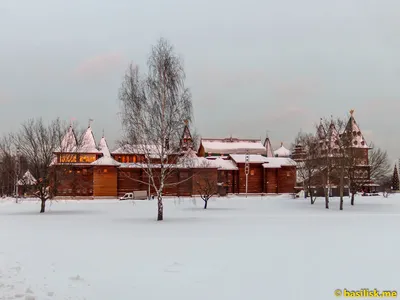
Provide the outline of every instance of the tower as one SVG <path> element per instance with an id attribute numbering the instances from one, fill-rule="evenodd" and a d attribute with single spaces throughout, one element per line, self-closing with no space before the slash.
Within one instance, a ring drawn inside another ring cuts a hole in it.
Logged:
<path id="1" fill-rule="evenodd" d="M 183 151 L 193 150 L 194 145 L 192 136 L 190 132 L 188 119 L 184 121 L 185 124 L 184 128 L 180 142 L 180 150 Z"/>
<path id="2" fill-rule="evenodd" d="M 266 156 L 269 157 L 274 157 L 273 152 L 270 140 L 267 134 L 265 141 L 264 142 L 264 146 L 266 150 Z"/>

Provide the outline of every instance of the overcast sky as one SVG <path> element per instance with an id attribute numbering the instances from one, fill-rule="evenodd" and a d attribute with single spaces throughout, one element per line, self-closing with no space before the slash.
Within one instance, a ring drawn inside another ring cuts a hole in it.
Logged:
<path id="1" fill-rule="evenodd" d="M 264 139 L 267 130 L 275 148 L 282 140 L 288 147 L 299 130 L 312 131 L 320 117 L 338 116 L 347 117 L 349 109 L 355 109 L 355 116 L 367 141 L 387 149 L 392 159 L 400 157 L 399 131 L 400 89 L 400 1 L 336 0 L 250 1 L 215 0 L 211 1 L 165 0 L 134 1 L 130 0 L 101 1 L 97 0 L 0 0 L 0 131 L 15 130 L 26 118 L 42 116 L 47 120 L 57 117 L 67 120 L 74 118 L 85 126 L 90 118 L 94 119 L 93 128 L 98 141 L 103 127 L 110 144 L 120 136 L 117 93 L 126 68 L 131 61 L 143 67 L 151 47 L 161 36 L 167 38 L 184 60 L 188 86 L 192 90 L 196 128 L 203 137 L 223 137 L 232 136 Z"/>

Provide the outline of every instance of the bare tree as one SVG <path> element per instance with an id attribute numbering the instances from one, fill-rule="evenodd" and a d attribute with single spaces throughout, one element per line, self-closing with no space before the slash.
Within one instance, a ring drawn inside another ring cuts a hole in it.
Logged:
<path id="1" fill-rule="evenodd" d="M 1 138 L 0 143 L 0 167 L 1 175 L 0 173 L 1 187 L 1 193 L 3 197 L 5 195 L 9 196 L 15 194 L 15 187 L 18 175 L 16 171 L 17 170 L 16 166 L 17 158 L 16 160 L 17 153 L 16 155 L 16 150 L 13 146 L 11 136 L 8 134 Z"/>
<path id="2" fill-rule="evenodd" d="M 390 176 L 390 168 L 391 168 L 387 151 L 385 151 L 378 147 L 376 147 L 372 144 L 370 144 L 371 149 L 369 153 L 370 176 L 371 179 L 376 182 L 380 184 L 384 183 L 388 176 Z"/>
<path id="3" fill-rule="evenodd" d="M 311 204 L 314 204 L 317 198 L 314 189 L 315 181 L 315 177 L 318 170 L 318 154 L 319 154 L 317 146 L 318 146 L 315 136 L 314 135 L 301 132 L 300 131 L 297 137 L 294 144 L 299 145 L 303 148 L 304 153 L 304 157 L 298 162 L 297 169 L 298 180 L 303 184 L 303 188 L 305 193 L 305 197 L 309 196 L 310 198 Z"/>
<path id="4" fill-rule="evenodd" d="M 204 209 L 207 209 L 208 201 L 209 199 L 218 193 L 218 188 L 217 181 L 212 179 L 208 177 L 205 177 L 201 179 L 203 180 L 199 180 L 195 183 L 197 183 L 197 189 L 199 193 L 201 198 L 204 202 Z"/>
<path id="5" fill-rule="evenodd" d="M 363 162 L 364 154 L 357 149 L 353 147 L 349 147 L 348 152 L 348 156 L 347 160 L 348 164 L 348 172 L 350 184 L 351 201 L 351 205 L 354 205 L 355 200 L 355 196 L 364 186 L 372 181 L 376 182 L 382 185 L 384 185 L 385 180 L 389 174 L 390 163 L 388 157 L 387 152 L 379 148 L 375 148 L 371 142 L 369 154 L 369 170 L 364 170 L 359 167 L 367 163 Z"/>
<path id="6" fill-rule="evenodd" d="M 352 143 L 352 139 L 347 136 L 346 129 L 347 122 L 340 118 L 331 120 L 329 127 L 328 137 L 330 146 L 329 145 L 329 150 L 331 158 L 333 162 L 333 174 L 337 175 L 339 183 L 340 210 L 343 210 L 344 198 L 344 191 L 346 186 L 348 186 L 348 171 L 352 158 L 349 154 L 349 150 L 351 150 Z"/>
<path id="7" fill-rule="evenodd" d="M 331 131 L 335 129 L 331 121 L 327 119 L 321 119 L 320 124 L 316 126 L 318 132 L 323 131 L 323 136 L 318 137 L 317 142 L 317 162 L 316 164 L 317 168 L 317 172 L 320 176 L 319 186 L 323 189 L 325 198 L 325 208 L 329 210 L 329 206 L 330 192 L 332 183 L 333 175 L 335 171 L 335 163 L 332 155 L 333 151 L 336 147 L 335 142 L 336 138 L 336 134 Z"/>
<path id="8" fill-rule="evenodd" d="M 190 121 L 192 116 L 192 107 L 191 94 L 184 84 L 185 75 L 181 59 L 175 54 L 172 46 L 165 39 L 160 39 L 152 49 L 148 62 L 148 74 L 141 75 L 137 66 L 130 65 L 119 92 L 119 96 L 122 106 L 122 123 L 127 143 L 134 146 L 145 157 L 141 163 L 142 169 L 149 178 L 149 182 L 143 181 L 142 184 L 151 184 L 157 194 L 158 204 L 158 211 L 157 220 L 163 220 L 163 190 L 169 184 L 168 180 L 176 171 L 176 165 L 178 158 L 177 148 L 179 144 L 179 139 L 184 127 L 184 120 Z"/>
<path id="9" fill-rule="evenodd" d="M 22 124 L 20 131 L 13 135 L 13 143 L 27 160 L 29 169 L 36 180 L 34 195 L 41 200 L 41 206 L 40 213 L 44 213 L 46 201 L 51 197 L 51 191 L 50 187 L 51 179 L 51 164 L 54 158 L 53 154 L 59 146 L 62 136 L 64 132 L 63 127 L 59 119 L 54 120 L 50 124 L 46 125 L 42 119 L 32 119 Z"/>

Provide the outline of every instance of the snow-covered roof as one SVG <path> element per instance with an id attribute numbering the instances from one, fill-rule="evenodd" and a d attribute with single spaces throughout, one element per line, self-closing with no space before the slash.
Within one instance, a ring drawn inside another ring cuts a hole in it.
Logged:
<path id="1" fill-rule="evenodd" d="M 290 158 L 284 157 L 267 157 L 260 155 L 249 155 L 249 163 L 255 163 L 262 164 L 264 168 L 279 168 L 282 166 L 296 166 L 296 162 Z M 230 155 L 233 161 L 237 163 L 245 163 L 245 155 Z"/>
<path id="2" fill-rule="evenodd" d="M 274 156 L 277 157 L 289 157 L 291 154 L 290 150 L 289 150 L 283 146 L 283 143 L 281 143 L 281 147 L 274 151 Z"/>
<path id="3" fill-rule="evenodd" d="M 212 156 L 214 155 L 210 155 L 205 157 L 210 160 L 214 160 L 218 158 L 225 159 L 229 159 L 229 156 L 223 155 L 218 155 Z"/>
<path id="4" fill-rule="evenodd" d="M 181 157 L 180 156 L 177 162 L 177 165 L 181 167 L 192 168 L 218 168 L 217 164 L 215 164 L 215 161 L 211 160 L 206 159 L 208 158 L 202 157 L 198 157 L 194 151 L 190 149 L 185 153 L 185 155 Z"/>
<path id="5" fill-rule="evenodd" d="M 218 169 L 218 168 L 217 164 L 216 166 L 213 161 L 210 161 L 203 157 L 198 157 L 196 158 L 186 159 L 177 163 L 178 164 L 168 164 L 170 165 L 164 164 L 163 167 L 165 168 L 172 169 L 174 168 L 179 169 L 183 168 L 184 169 L 196 168 L 200 169 L 205 168 L 209 168 Z M 135 163 L 121 163 L 120 166 L 122 168 L 137 168 L 141 169 L 156 168 L 156 169 L 161 167 L 161 165 L 156 163 L 155 164 Z"/>
<path id="6" fill-rule="evenodd" d="M 137 163 L 121 163 L 120 166 L 120 168 L 135 168 L 142 169 L 155 168 L 160 168 L 161 165 L 159 164 L 155 164 Z M 167 165 L 168 164 L 164 165 L 164 168 L 180 168 L 178 167 L 180 166 L 171 164 Z"/>
<path id="7" fill-rule="evenodd" d="M 266 150 L 266 156 L 269 157 L 273 157 L 273 153 L 271 144 L 269 138 L 267 137 L 264 143 L 264 146 Z"/>
<path id="8" fill-rule="evenodd" d="M 185 157 L 194 158 L 198 157 L 196 152 L 192 149 L 188 149 L 188 150 L 182 152 L 183 156 Z"/>
<path id="9" fill-rule="evenodd" d="M 233 160 L 227 159 L 217 158 L 214 160 L 210 160 L 213 162 L 217 165 L 219 170 L 238 170 L 238 168 L 236 164 Z"/>
<path id="10" fill-rule="evenodd" d="M 161 150 L 159 146 L 153 145 L 132 145 L 126 144 L 112 152 L 112 154 L 152 154 L 156 154 L 161 153 Z"/>
<path id="11" fill-rule="evenodd" d="M 183 131 L 182 138 L 183 139 L 192 139 L 192 137 L 187 123 L 186 123 Z"/>
<path id="12" fill-rule="evenodd" d="M 103 153 L 103 156 L 110 157 L 111 157 L 111 153 L 110 153 L 108 145 L 106 140 L 104 136 L 103 136 L 100 141 L 98 146 L 99 150 Z"/>
<path id="13" fill-rule="evenodd" d="M 262 140 L 250 139 L 225 138 L 227 139 L 202 139 L 201 143 L 206 153 L 219 154 L 243 154 L 249 151 L 249 154 L 265 154 L 266 150 L 264 146 L 261 141 Z"/>
<path id="14" fill-rule="evenodd" d="M 293 160 L 289 158 L 283 157 L 267 157 L 265 162 L 262 166 L 265 168 L 280 168 L 283 166 L 296 166 L 296 162 Z"/>
<path id="15" fill-rule="evenodd" d="M 57 164 L 57 155 L 53 155 L 50 165 L 50 166 L 54 166 L 53 165 Z"/>
<path id="16" fill-rule="evenodd" d="M 345 131 L 352 134 L 352 146 L 355 148 L 369 148 L 364 138 L 358 125 L 353 116 L 353 111 L 351 111 L 351 115 L 346 127 Z"/>
<path id="17" fill-rule="evenodd" d="M 72 127 L 73 126 L 70 126 L 67 132 L 64 136 L 61 142 L 61 147 L 57 149 L 57 152 L 75 152 L 77 148 L 77 139 L 74 131 Z"/>
<path id="18" fill-rule="evenodd" d="M 209 160 L 203 157 L 198 157 L 194 158 L 190 158 L 185 160 L 181 165 L 181 167 L 198 168 L 212 168 L 217 169 L 218 167 L 218 165 L 214 162 L 216 161 Z"/>
<path id="19" fill-rule="evenodd" d="M 99 151 L 96 146 L 95 138 L 94 137 L 93 132 L 90 126 L 89 126 L 82 136 L 79 147 L 78 152 L 83 153 L 99 153 Z"/>
<path id="20" fill-rule="evenodd" d="M 255 154 L 250 154 L 249 157 L 249 163 L 262 163 L 266 162 L 267 157 L 261 155 Z M 245 163 L 246 159 L 246 155 L 244 154 L 231 154 L 230 156 L 235 163 Z"/>
<path id="21" fill-rule="evenodd" d="M 337 142 L 339 139 L 339 134 L 333 122 L 330 123 L 332 124 L 330 124 L 326 140 L 329 149 L 335 149 L 339 148 L 339 146 Z"/>
<path id="22" fill-rule="evenodd" d="M 120 166 L 121 164 L 115 160 L 110 156 L 104 156 L 91 163 L 91 165 L 98 166 Z"/>
<path id="23" fill-rule="evenodd" d="M 28 169 L 23 176 L 17 183 L 17 184 L 21 186 L 26 185 L 33 185 L 37 183 L 37 181 L 34 177 L 30 172 Z"/>

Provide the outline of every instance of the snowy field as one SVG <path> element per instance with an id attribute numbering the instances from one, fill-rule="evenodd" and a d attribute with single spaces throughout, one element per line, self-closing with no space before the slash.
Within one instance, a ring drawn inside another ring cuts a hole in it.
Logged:
<path id="1" fill-rule="evenodd" d="M 134 206 L 131 201 L 61 201 L 48 203 L 46 214 L 39 215 L 40 204 L 36 201 L 25 201 L 19 204 L 3 199 L 0 203 L 0 299 L 24 299 L 28 300 L 73 299 L 113 300 L 148 299 L 199 300 L 212 299 L 247 300 L 286 299 L 337 299 L 333 293 L 335 289 L 359 289 L 364 288 L 386 290 L 400 289 L 400 195 L 392 195 L 387 199 L 380 197 L 357 197 L 356 206 L 351 207 L 347 197 L 344 211 L 338 211 L 338 199 L 331 200 L 331 210 L 325 210 L 322 198 L 312 207 L 306 199 L 293 199 L 283 196 L 236 198 L 210 200 L 209 209 L 203 211 L 201 199 L 165 199 L 165 222 L 156 222 L 156 201 L 137 201 Z"/>

